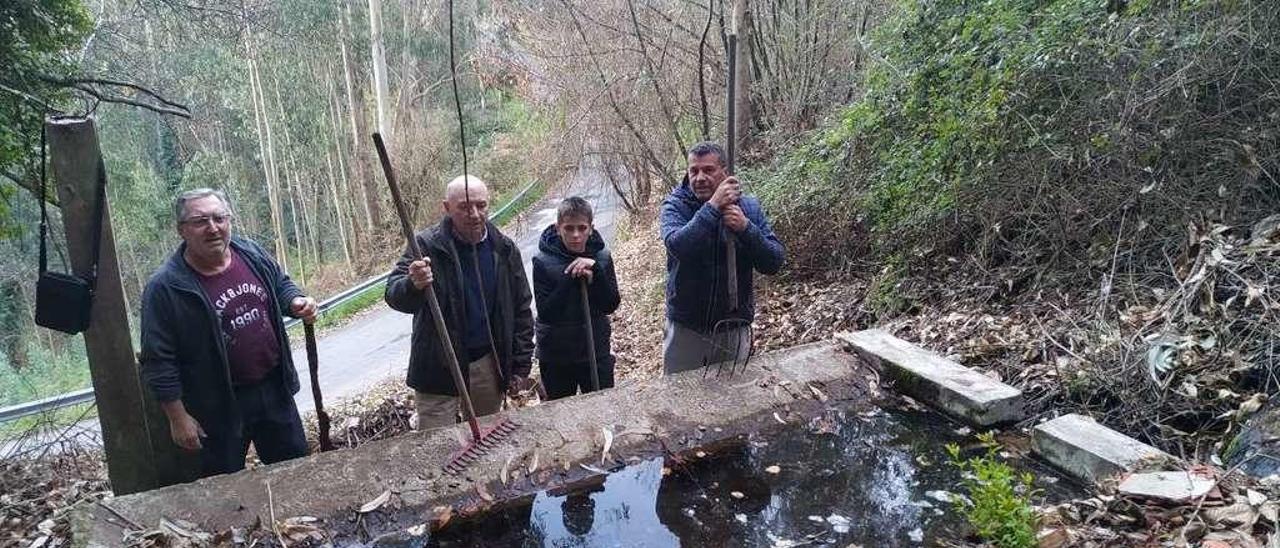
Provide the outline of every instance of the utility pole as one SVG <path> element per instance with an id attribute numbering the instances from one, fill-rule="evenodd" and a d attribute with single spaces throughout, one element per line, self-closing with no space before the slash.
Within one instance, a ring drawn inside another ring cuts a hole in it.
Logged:
<path id="1" fill-rule="evenodd" d="M 191 457 L 182 455 L 169 437 L 167 424 L 150 394 L 143 389 L 132 344 L 127 305 L 121 281 L 108 204 L 103 204 L 103 224 L 96 286 L 89 328 L 83 333 L 112 489 L 118 495 L 142 491 L 195 478 L 195 462 Z M 51 118 L 46 121 L 52 172 L 60 205 L 72 270 L 77 275 L 88 276 L 93 258 L 93 230 L 99 172 L 103 165 L 94 122 L 91 118 Z"/>

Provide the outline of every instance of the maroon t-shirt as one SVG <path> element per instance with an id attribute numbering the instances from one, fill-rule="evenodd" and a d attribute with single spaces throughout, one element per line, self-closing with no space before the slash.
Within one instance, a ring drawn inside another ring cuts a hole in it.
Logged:
<path id="1" fill-rule="evenodd" d="M 197 277 L 218 318 L 229 361 L 231 381 L 235 386 L 260 382 L 279 363 L 280 347 L 271 318 L 270 294 L 239 253 L 233 250 L 230 264 L 226 270 L 213 276 L 206 276 L 197 272 Z"/>

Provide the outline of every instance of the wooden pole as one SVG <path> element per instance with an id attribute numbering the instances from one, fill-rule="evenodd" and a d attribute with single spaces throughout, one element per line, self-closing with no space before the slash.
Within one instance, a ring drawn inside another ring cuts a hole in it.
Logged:
<path id="1" fill-rule="evenodd" d="M 734 124 L 738 131 L 731 145 L 740 153 L 749 143 L 751 116 L 750 89 L 752 76 L 749 64 L 753 30 L 751 19 L 750 0 L 734 0 L 731 33 L 737 36 L 736 53 L 737 64 L 735 68 L 735 94 L 736 98 Z"/>
<path id="2" fill-rule="evenodd" d="M 125 297 L 120 275 L 108 204 L 104 204 L 99 265 L 90 325 L 84 336 L 112 490 L 118 495 L 141 491 L 195 477 L 191 461 L 178 456 L 158 407 L 143 388 L 132 343 Z M 89 272 L 93 248 L 92 238 L 101 152 L 93 120 L 86 118 L 53 118 L 46 122 L 54 183 L 59 198 L 73 273 L 84 276 Z"/>

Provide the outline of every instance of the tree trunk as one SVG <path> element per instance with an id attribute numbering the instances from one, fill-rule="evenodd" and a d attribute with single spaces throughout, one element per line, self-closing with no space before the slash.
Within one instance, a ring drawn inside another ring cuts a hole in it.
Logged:
<path id="1" fill-rule="evenodd" d="M 343 77 L 351 131 L 351 161 L 356 180 L 360 182 L 364 197 L 365 216 L 368 221 L 367 228 L 381 225 L 381 214 L 378 187 L 372 177 L 367 153 L 369 132 L 367 127 L 363 88 L 359 86 L 355 80 L 356 71 L 349 52 L 349 45 L 355 42 L 351 29 L 351 3 L 355 0 L 345 0 L 340 20 L 342 36 L 339 41 L 343 67 Z"/>
<path id="2" fill-rule="evenodd" d="M 280 188 L 289 199 L 290 215 L 295 244 L 299 252 L 297 274 L 302 285 L 306 286 L 305 257 L 305 242 L 298 218 L 298 204 L 297 199 L 298 191 L 297 182 L 299 178 L 297 174 L 298 168 L 295 158 L 292 139 L 286 114 L 281 96 L 279 81 L 273 78 L 275 96 L 284 138 L 285 170 L 285 180 L 288 186 Z"/>
<path id="3" fill-rule="evenodd" d="M 265 101 L 265 96 L 254 52 L 248 35 L 246 35 L 246 46 L 249 51 L 249 62 L 251 85 L 254 100 L 255 112 L 259 114 L 261 121 L 259 140 L 261 145 L 265 134 L 265 154 L 263 158 L 266 174 L 266 181 L 269 208 L 276 244 L 275 254 L 283 269 L 288 270 L 287 254 L 279 201 L 277 193 L 278 184 L 272 133 Z"/>
<path id="4" fill-rule="evenodd" d="M 333 174 L 333 164 L 330 151 L 326 150 L 326 164 L 327 168 L 326 172 L 330 182 L 330 188 L 334 210 L 336 223 L 338 227 L 345 263 L 349 272 L 352 268 L 352 261 L 351 252 L 349 248 L 347 234 L 343 217 L 341 202 L 338 195 L 336 179 Z"/>
<path id="5" fill-rule="evenodd" d="M 370 39 L 374 81 L 374 88 L 378 130 L 389 143 L 391 139 L 391 129 L 387 110 L 389 106 L 387 72 L 386 66 L 382 19 L 381 0 L 369 0 Z"/>
<path id="6" fill-rule="evenodd" d="M 30 363 L 26 345 L 25 336 L 29 331 L 26 319 L 30 313 L 20 284 L 16 279 L 10 278 L 0 282 L 0 343 L 0 347 L 3 351 L 13 371 L 21 371 Z"/>
<path id="7" fill-rule="evenodd" d="M 337 97 L 333 92 L 332 79 L 330 79 L 330 112 L 328 117 L 333 137 L 334 148 L 337 164 L 337 173 L 336 177 L 341 197 L 351 203 L 360 203 L 362 200 L 356 200 L 351 196 L 347 173 L 342 147 L 342 132 L 339 125 L 340 109 Z M 363 239 L 360 232 L 355 228 L 357 216 L 353 210 L 350 214 L 351 220 L 351 239 L 350 246 L 353 250 L 353 254 L 359 255 L 354 250 L 359 248 L 358 243 Z"/>

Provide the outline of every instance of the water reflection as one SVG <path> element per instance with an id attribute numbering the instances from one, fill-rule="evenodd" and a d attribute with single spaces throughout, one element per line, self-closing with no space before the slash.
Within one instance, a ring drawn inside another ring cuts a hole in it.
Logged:
<path id="1" fill-rule="evenodd" d="M 663 463 L 661 459 L 653 459 L 623 469 L 609 475 L 603 484 L 586 490 L 559 496 L 543 492 L 537 494 L 530 511 L 531 538 L 527 539 L 526 546 L 562 547 L 585 546 L 607 546 L 619 544 L 628 539 L 641 540 L 627 544 L 658 547 L 680 547 L 679 540 L 660 520 L 656 510 L 662 475 Z"/>
<path id="2" fill-rule="evenodd" d="M 957 490 L 958 473 L 946 463 L 944 443 L 965 441 L 952 424 L 929 414 L 886 412 L 848 417 L 834 413 L 802 427 L 750 438 L 742 444 L 673 469 L 665 478 L 661 458 L 640 462 L 608 475 L 602 484 L 572 493 L 540 492 L 531 505 L 482 518 L 482 523 L 447 530 L 431 543 L 438 546 L 479 545 L 541 547 L 604 546 L 672 547 L 677 546 L 793 546 L 801 543 L 882 546 L 914 546 L 933 544 L 958 522 L 949 505 L 925 493 Z M 1053 499 L 1068 493 L 1063 485 L 1043 484 Z"/>

